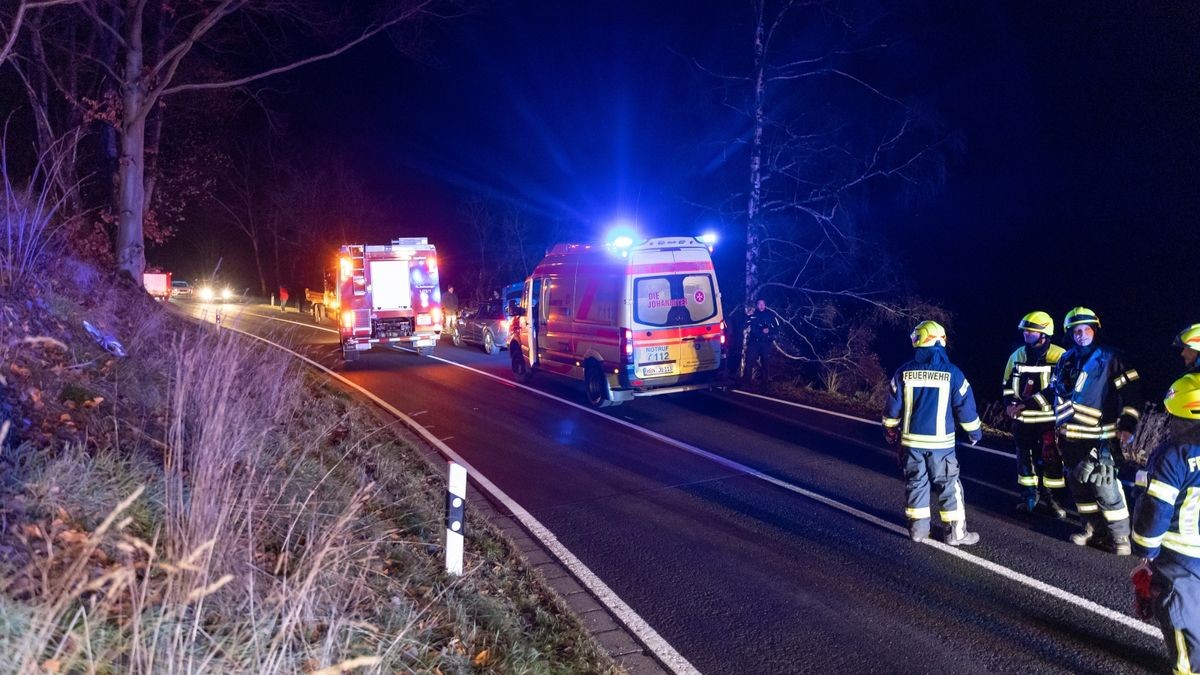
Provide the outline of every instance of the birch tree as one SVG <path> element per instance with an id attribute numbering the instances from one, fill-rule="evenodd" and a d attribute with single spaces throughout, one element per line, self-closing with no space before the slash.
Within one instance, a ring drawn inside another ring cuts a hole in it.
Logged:
<path id="1" fill-rule="evenodd" d="M 779 348 L 791 360 L 826 365 L 825 377 L 863 354 L 862 340 L 872 335 L 861 321 L 906 321 L 911 314 L 877 223 L 871 223 L 871 201 L 900 191 L 922 189 L 939 182 L 954 143 L 916 103 L 888 90 L 886 53 L 898 37 L 884 10 L 858 3 L 788 0 L 751 0 L 751 54 L 749 74 L 723 74 L 707 69 L 724 84 L 724 102 L 745 118 L 747 131 L 736 143 L 744 146 L 748 169 L 739 221 L 744 222 L 744 297 L 748 304 L 765 293 L 787 326 Z"/>

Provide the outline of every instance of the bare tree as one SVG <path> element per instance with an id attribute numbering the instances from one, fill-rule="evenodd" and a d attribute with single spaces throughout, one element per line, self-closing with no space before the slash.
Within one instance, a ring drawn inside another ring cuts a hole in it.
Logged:
<path id="1" fill-rule="evenodd" d="M 218 196 L 214 199 L 226 216 L 227 221 L 233 225 L 246 236 L 250 244 L 258 277 L 260 293 L 265 297 L 269 293 L 266 279 L 263 256 L 265 226 L 259 214 L 262 202 L 260 195 L 261 186 L 255 183 L 255 173 L 252 158 L 256 154 L 253 148 L 243 145 L 237 157 L 227 173 L 226 191 L 217 191 L 217 195 L 228 193 L 228 196 Z"/>
<path id="2" fill-rule="evenodd" d="M 748 75 L 713 74 L 725 84 L 725 103 L 747 119 L 749 131 L 736 142 L 745 147 L 749 168 L 741 213 L 745 228 L 744 292 L 747 303 L 767 293 L 796 337 L 779 345 L 791 359 L 835 369 L 857 359 L 864 337 L 872 334 L 861 322 L 909 316 L 881 231 L 869 222 L 867 205 L 882 193 L 915 188 L 939 181 L 952 145 L 930 116 L 860 71 L 884 78 L 881 57 L 895 40 L 887 13 L 827 1 L 751 0 L 752 62 Z"/>

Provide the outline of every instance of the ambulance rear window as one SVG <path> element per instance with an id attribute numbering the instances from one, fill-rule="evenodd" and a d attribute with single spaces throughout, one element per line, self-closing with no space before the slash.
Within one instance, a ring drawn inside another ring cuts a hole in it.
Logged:
<path id="1" fill-rule="evenodd" d="M 680 274 L 638 278 L 635 282 L 635 321 L 643 325 L 665 327 L 698 324 L 713 318 L 717 313 L 712 277 L 710 274 Z"/>

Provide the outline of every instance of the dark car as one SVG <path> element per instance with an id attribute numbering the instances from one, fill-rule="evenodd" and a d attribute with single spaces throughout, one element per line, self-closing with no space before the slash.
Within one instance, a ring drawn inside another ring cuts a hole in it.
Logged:
<path id="1" fill-rule="evenodd" d="M 459 346 L 465 342 L 480 345 L 487 354 L 494 354 L 507 347 L 510 333 L 511 315 L 500 302 L 489 302 L 472 309 L 468 309 L 460 313 L 452 339 L 454 345 Z"/>

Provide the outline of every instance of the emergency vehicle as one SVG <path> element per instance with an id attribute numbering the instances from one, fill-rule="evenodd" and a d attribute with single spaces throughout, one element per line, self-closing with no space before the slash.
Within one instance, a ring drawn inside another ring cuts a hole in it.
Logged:
<path id="1" fill-rule="evenodd" d="M 376 346 L 397 344 L 412 347 L 422 356 L 431 353 L 440 336 L 442 324 L 441 296 L 435 247 L 424 237 L 397 239 L 386 245 L 349 244 L 341 246 L 338 266 L 337 309 L 343 356 L 348 361 L 355 361 L 360 353 Z"/>
<path id="2" fill-rule="evenodd" d="M 524 383 L 539 369 L 583 381 L 588 402 L 594 407 L 606 407 L 639 397 L 721 387 L 726 346 L 719 290 L 708 245 L 693 236 L 654 238 L 635 245 L 628 236 L 612 245 L 561 244 L 554 247 L 524 284 L 521 315 L 515 322 L 510 348 L 514 378 Z"/>
<path id="3" fill-rule="evenodd" d="M 155 299 L 165 302 L 169 300 L 172 294 L 172 274 L 168 272 L 153 270 L 144 271 L 143 278 L 143 286 L 148 294 Z"/>

